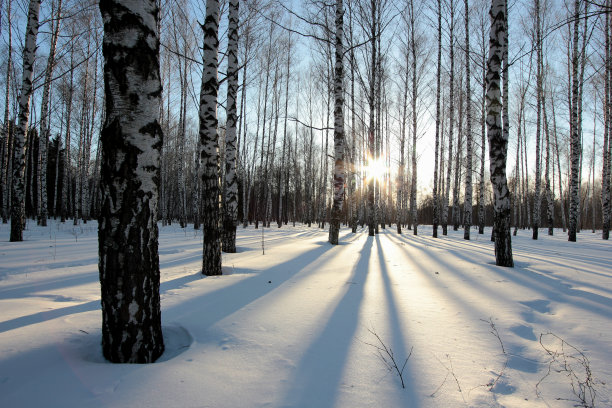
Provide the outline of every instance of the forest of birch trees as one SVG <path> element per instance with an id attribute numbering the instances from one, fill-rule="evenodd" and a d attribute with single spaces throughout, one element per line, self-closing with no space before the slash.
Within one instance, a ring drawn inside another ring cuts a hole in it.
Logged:
<path id="1" fill-rule="evenodd" d="M 219 2 L 218 14 L 207 21 L 206 1 L 158 0 L 159 64 L 162 91 L 157 115 L 161 131 L 158 219 L 162 225 L 178 223 L 185 228 L 203 229 L 212 273 L 220 268 L 220 250 L 235 252 L 236 227 L 274 228 L 298 222 L 330 230 L 330 242 L 340 225 L 367 225 L 371 234 L 395 224 L 398 233 L 418 234 L 420 224 L 434 224 L 433 236 L 462 228 L 466 239 L 494 223 L 496 200 L 489 146 L 488 92 L 493 2 L 482 0 L 345 0 L 340 2 L 255 0 Z M 514 235 L 525 229 L 537 240 L 539 232 L 553 234 L 553 228 L 562 228 L 571 242 L 579 239 L 578 233 L 598 230 L 608 240 L 610 224 L 611 88 L 610 2 L 606 0 L 521 0 L 507 3 L 504 44 L 500 45 L 500 131 L 506 140 L 505 169 L 508 203 L 505 218 Z M 103 203 L 100 185 L 102 163 L 101 132 L 106 115 L 102 50 L 104 23 L 97 3 L 69 0 L 1 0 L 0 80 L 2 116 L 0 134 L 0 190 L 2 223 L 12 222 L 11 240 L 20 241 L 26 218 L 45 226 L 49 217 L 76 224 L 99 218 Z M 215 23 L 216 49 L 203 46 Z"/>
<path id="2" fill-rule="evenodd" d="M 222 251 L 235 253 L 237 228 L 261 228 L 263 252 L 265 228 L 286 228 L 297 223 L 329 230 L 329 243 L 338 244 L 342 224 L 356 233 L 359 224 L 371 237 L 394 223 L 397 233 L 419 234 L 419 225 L 432 224 L 433 238 L 461 228 L 467 241 L 490 225 L 497 266 L 513 267 L 511 236 L 528 230 L 534 240 L 544 228 L 549 236 L 562 229 L 570 241 L 579 241 L 579 234 L 600 232 L 603 239 L 609 239 L 612 143 L 611 40 L 612 2 L 608 0 L 491 0 L 391 0 L 279 1 L 101 0 L 95 3 L 70 0 L 0 0 L 1 82 L 4 97 L 0 139 L 0 205 L 2 222 L 10 225 L 10 242 L 23 241 L 28 219 L 46 227 L 50 217 L 76 225 L 97 219 L 102 319 L 102 352 L 109 362 L 152 363 L 164 352 L 160 305 L 159 228 L 172 223 L 202 232 L 202 275 L 222 275 Z"/>

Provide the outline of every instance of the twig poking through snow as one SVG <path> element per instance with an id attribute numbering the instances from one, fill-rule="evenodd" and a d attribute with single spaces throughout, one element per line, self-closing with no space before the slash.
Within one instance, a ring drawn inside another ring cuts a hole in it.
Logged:
<path id="1" fill-rule="evenodd" d="M 405 384 L 403 376 L 403 373 L 408 361 L 412 355 L 413 347 L 411 347 L 409 354 L 400 368 L 394 354 L 393 350 L 385 344 L 378 334 L 372 329 L 367 329 L 371 334 L 375 336 L 379 344 L 375 344 L 364 342 L 365 344 L 375 348 L 377 350 L 379 357 L 383 362 L 390 372 L 396 371 L 395 372 L 399 377 L 403 388 L 405 388 Z"/>
<path id="2" fill-rule="evenodd" d="M 584 353 L 557 335 L 550 333 L 541 333 L 539 341 L 541 346 L 550 357 L 547 373 L 536 383 L 536 394 L 541 398 L 540 386 L 545 379 L 554 373 L 561 374 L 569 379 L 572 391 L 577 400 L 573 400 L 579 403 L 581 407 L 590 408 L 594 408 L 597 392 L 595 385 L 603 383 L 594 378 L 590 366 L 590 362 Z M 558 348 L 553 349 L 554 343 L 546 347 L 545 342 L 546 337 L 552 338 L 552 342 L 558 344 Z M 560 400 L 564 398 L 557 397 Z"/>
<path id="3" fill-rule="evenodd" d="M 503 342 L 495 325 L 491 316 L 488 321 L 483 319 L 480 319 L 484 322 L 488 323 L 491 329 L 490 333 L 494 335 L 499 341 L 502 352 L 505 357 L 505 361 L 502 368 L 496 378 L 492 381 L 485 385 L 491 392 L 495 386 L 500 379 L 503 375 L 507 367 L 509 360 L 509 356 L 506 351 Z"/>
<path id="4" fill-rule="evenodd" d="M 440 390 L 445 383 L 449 375 L 452 375 L 457 385 L 459 391 L 462 397 L 463 401 L 467 404 L 463 391 L 459 382 L 458 378 L 455 373 L 454 370 L 451 357 L 449 354 L 446 354 L 446 358 L 447 358 L 449 362 L 449 366 L 445 365 L 438 357 L 434 355 L 437 361 L 447 370 L 447 374 L 445 378 L 441 384 L 429 397 L 434 397 L 436 393 Z"/>

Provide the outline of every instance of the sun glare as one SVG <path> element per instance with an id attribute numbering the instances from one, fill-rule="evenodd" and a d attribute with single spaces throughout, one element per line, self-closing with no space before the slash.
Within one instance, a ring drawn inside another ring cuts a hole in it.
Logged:
<path id="1" fill-rule="evenodd" d="M 365 172 L 367 180 L 375 179 L 380 182 L 388 172 L 390 170 L 386 166 L 385 159 L 384 157 L 380 157 L 374 160 L 370 159 L 368 161 L 368 165 L 364 167 Z"/>

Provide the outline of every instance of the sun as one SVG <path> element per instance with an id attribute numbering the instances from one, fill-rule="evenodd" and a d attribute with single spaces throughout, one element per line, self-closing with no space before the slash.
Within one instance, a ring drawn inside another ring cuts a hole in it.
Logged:
<path id="1" fill-rule="evenodd" d="M 386 166 L 385 159 L 384 157 L 380 157 L 376 159 L 369 159 L 367 164 L 364 168 L 365 173 L 367 181 L 374 179 L 379 182 L 381 182 L 386 174 L 390 171 Z"/>

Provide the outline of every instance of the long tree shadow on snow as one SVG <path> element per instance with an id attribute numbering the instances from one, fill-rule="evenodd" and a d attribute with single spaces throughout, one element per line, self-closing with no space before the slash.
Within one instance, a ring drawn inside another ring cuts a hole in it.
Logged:
<path id="1" fill-rule="evenodd" d="M 330 243 L 322 243 L 296 257 L 267 269 L 254 273 L 249 277 L 234 283 L 166 308 L 162 309 L 162 318 L 164 322 L 170 322 L 197 314 L 199 323 L 198 327 L 190 327 L 193 331 L 192 336 L 199 341 L 204 341 L 207 328 L 245 307 L 260 298 L 265 296 L 299 273 L 308 265 L 317 260 L 328 251 L 334 248 Z M 223 276 L 202 279 L 203 284 L 210 279 L 223 279 Z M 186 282 L 190 280 L 187 276 Z"/>
<path id="2" fill-rule="evenodd" d="M 1 298 L 7 298 L 44 297 L 53 299 L 57 304 L 64 304 L 67 302 L 78 302 L 78 299 L 66 298 L 59 295 L 41 295 L 36 292 L 50 291 L 60 289 L 64 289 L 78 284 L 84 284 L 97 283 L 98 274 L 96 269 L 96 274 L 80 274 L 73 278 L 60 279 L 32 285 L 30 289 L 23 287 L 13 288 L 0 292 Z M 100 309 L 100 299 L 60 307 L 50 310 L 46 310 L 18 317 L 4 321 L 0 321 L 0 333 L 28 326 L 71 315 L 93 311 Z M 178 276 L 173 279 L 162 282 L 160 286 L 160 292 L 162 295 L 169 290 L 179 289 L 194 281 L 201 279 L 202 275 L 200 273 Z"/>
<path id="3" fill-rule="evenodd" d="M 347 290 L 337 304 L 325 327 L 317 339 L 312 342 L 295 369 L 295 373 L 289 381 L 289 387 L 280 406 L 313 407 L 321 408 L 334 406 L 338 396 L 338 391 L 348 353 L 356 332 L 360 306 L 362 302 L 370 257 L 374 240 L 373 237 L 367 237 L 366 242 L 360 252 L 360 256 L 347 285 Z"/>
<path id="4" fill-rule="evenodd" d="M 612 274 L 599 272 L 593 269 L 607 268 L 608 264 L 605 255 L 605 243 L 595 248 L 602 256 L 592 254 L 588 257 L 577 251 L 577 244 L 570 244 L 566 241 L 558 241 L 558 235 L 554 237 L 544 236 L 538 241 L 531 240 L 527 243 L 516 237 L 512 237 L 513 250 L 515 258 L 525 258 L 542 261 L 545 256 L 545 262 L 555 266 L 567 268 L 569 264 L 574 271 L 585 273 L 612 279 Z M 453 235 L 443 236 L 436 238 L 426 235 L 402 235 L 397 237 L 408 244 L 422 246 L 428 249 L 438 249 L 449 253 L 471 262 L 480 264 L 487 258 L 487 263 L 494 264 L 494 251 L 493 244 L 490 240 L 490 234 L 474 234 L 472 240 L 464 240 L 462 236 Z M 563 279 L 582 286 L 586 285 L 598 290 L 612 293 L 606 288 L 590 284 L 588 280 L 574 281 L 567 276 Z M 538 246 L 552 240 L 558 246 L 555 251 L 545 247 Z M 520 263 L 516 263 L 515 267 L 520 267 Z M 588 242 L 589 247 L 595 244 Z"/>
<path id="5" fill-rule="evenodd" d="M 477 280 L 446 262 L 439 252 L 432 251 L 432 248 L 442 249 L 454 256 L 471 263 L 482 265 L 497 275 L 514 283 L 540 292 L 547 299 L 564 303 L 571 303 L 579 307 L 607 317 L 612 311 L 612 292 L 607 288 L 590 283 L 588 279 L 580 280 L 573 279 L 569 276 L 555 276 L 535 270 L 524 265 L 517 264 L 515 268 L 505 268 L 492 265 L 482 259 L 473 259 L 478 255 L 464 251 L 449 248 L 450 243 L 445 243 L 432 238 L 410 239 L 406 237 L 387 234 L 391 238 L 412 246 L 421 251 L 433 260 L 460 276 L 465 280 L 470 280 L 474 287 L 480 287 L 485 290 L 481 283 Z M 548 258 L 542 262 L 566 267 L 574 263 L 569 259 L 565 262 Z M 574 286 L 590 287 L 600 292 L 607 293 L 602 295 L 585 290 L 575 288 Z M 587 273 L 597 273 L 591 270 L 582 269 L 577 265 L 574 269 Z M 493 251 L 487 257 L 493 258 Z M 585 299 L 594 303 L 589 304 Z"/>
<path id="6" fill-rule="evenodd" d="M 380 236 L 376 235 L 376 241 L 379 261 L 387 307 L 387 314 L 389 322 L 389 328 L 394 331 L 387 345 L 392 349 L 398 365 L 401 369 L 405 361 L 409 356 L 411 352 L 406 348 L 406 337 L 403 330 L 402 319 L 400 319 L 398 311 L 400 310 L 392 286 L 391 277 L 387 265 L 384 253 L 383 246 L 380 241 Z M 415 376 L 410 368 L 412 364 L 408 361 L 403 373 L 403 378 L 406 390 L 406 395 L 410 397 L 410 401 L 403 401 L 405 405 L 408 402 L 410 407 L 418 407 L 420 404 L 414 385 L 413 379 Z M 394 378 L 399 384 L 399 378 Z"/>

